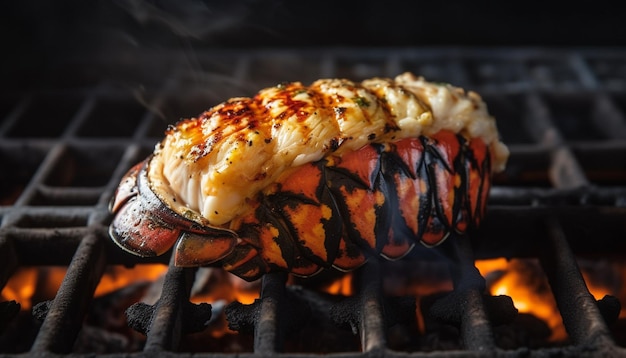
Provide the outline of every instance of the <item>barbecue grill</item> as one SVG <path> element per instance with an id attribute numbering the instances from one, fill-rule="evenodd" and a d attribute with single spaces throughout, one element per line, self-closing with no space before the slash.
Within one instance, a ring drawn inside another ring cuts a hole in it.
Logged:
<path id="1" fill-rule="evenodd" d="M 474 48 L 423 48 L 321 48 L 194 51 L 193 55 L 177 52 L 146 52 L 139 56 L 109 56 L 68 58 L 55 63 L 36 90 L 6 82 L 0 102 L 0 287 L 4 287 L 23 268 L 65 268 L 59 288 L 49 297 L 34 297 L 32 310 L 20 311 L 17 300 L 0 301 L 0 357 L 53 355 L 131 357 L 163 355 L 170 357 L 212 357 L 285 355 L 355 357 L 383 356 L 394 357 L 560 356 L 565 357 L 626 355 L 626 338 L 619 297 L 612 295 L 596 300 L 590 293 L 580 266 L 621 264 L 626 254 L 626 148 L 626 52 L 614 49 Z M 168 255 L 144 260 L 119 250 L 108 237 L 108 202 L 124 172 L 151 152 L 167 125 L 183 117 L 191 117 L 232 96 L 251 95 L 261 88 L 293 79 L 307 83 L 322 77 L 344 77 L 358 80 L 378 76 L 393 76 L 408 70 L 434 81 L 447 82 L 480 92 L 497 120 L 503 139 L 512 150 L 507 170 L 494 178 L 485 224 L 475 236 L 446 241 L 458 256 L 449 277 L 440 271 L 450 263 L 426 249 L 417 250 L 409 259 L 398 262 L 371 262 L 353 274 L 351 295 L 322 294 L 311 287 L 336 277 L 313 278 L 311 284 L 278 273 L 262 278 L 258 299 L 252 304 L 210 302 L 190 303 L 190 296 L 199 279 L 198 269 L 173 267 Z M 507 296 L 484 295 L 473 261 L 496 258 L 536 259 L 554 298 L 567 333 L 566 341 L 534 345 L 506 344 L 499 339 L 503 329 L 516 330 L 516 312 Z M 94 329 L 93 337 L 107 336 L 107 328 L 93 326 L 96 287 L 109 268 L 121 266 L 132 272 L 146 265 L 161 265 L 166 269 L 154 301 L 145 303 L 135 296 L 125 298 L 117 315 L 133 337 L 139 336 L 140 345 L 120 345 L 117 331 L 104 347 L 84 343 Z M 439 296 L 421 300 L 418 308 L 410 295 L 392 296 L 382 289 L 385 278 L 420 273 L 420 278 L 443 275 L 454 286 Z M 239 349 L 222 343 L 225 339 L 201 335 L 220 313 L 227 317 Z M 415 329 L 416 321 L 409 319 L 417 308 L 432 325 L 428 334 Z M 428 345 L 424 336 L 436 337 L 453 336 L 458 345 Z M 314 344 L 298 345 L 292 335 L 302 330 Z M 626 281 L 613 271 L 618 288 Z"/>

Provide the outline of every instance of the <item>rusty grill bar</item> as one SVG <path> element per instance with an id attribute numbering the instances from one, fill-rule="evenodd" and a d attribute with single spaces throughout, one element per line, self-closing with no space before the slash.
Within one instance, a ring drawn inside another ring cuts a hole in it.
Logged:
<path id="1" fill-rule="evenodd" d="M 481 93 L 498 120 L 504 142 L 510 145 L 511 159 L 506 172 L 495 178 L 487 219 L 478 237 L 459 241 L 457 266 L 453 270 L 455 293 L 445 298 L 456 309 L 442 308 L 441 316 L 459 326 L 463 347 L 449 350 L 399 352 L 388 347 L 388 312 L 398 305 L 381 292 L 381 266 L 372 263 L 361 269 L 358 298 L 350 303 L 357 313 L 348 320 L 360 336 L 361 350 L 324 354 L 339 357 L 383 356 L 390 357 L 565 356 L 626 355 L 622 340 L 618 342 L 608 325 L 616 322 L 620 304 L 612 296 L 597 302 L 588 290 L 577 263 L 577 257 L 600 257 L 623 260 L 626 253 L 626 110 L 626 52 L 604 49 L 547 50 L 543 49 L 381 48 L 373 49 L 225 50 L 187 54 L 145 54 L 145 58 L 80 58 L 57 64 L 54 78 L 44 79 L 39 90 L 4 88 L 0 106 L 1 227 L 0 234 L 0 288 L 20 267 L 56 265 L 68 268 L 55 298 L 37 306 L 33 314 L 44 320 L 33 335 L 31 346 L 15 352 L 8 342 L 16 337 L 10 328 L 16 314 L 14 302 L 0 302 L 0 357 L 59 355 L 129 357 L 164 355 L 175 357 L 192 356 L 181 343 L 183 336 L 203 329 L 211 314 L 209 306 L 189 303 L 195 270 L 169 266 L 160 298 L 154 305 L 138 304 L 129 308 L 129 325 L 147 333 L 145 345 L 136 351 L 113 353 L 72 353 L 97 285 L 108 265 L 168 264 L 169 257 L 142 260 L 121 252 L 107 237 L 108 201 L 125 170 L 149 154 L 169 122 L 196 114 L 230 97 L 251 94 L 260 88 L 296 79 L 306 83 L 322 77 L 345 77 L 357 80 L 375 76 L 392 76 L 408 70 L 434 81 L 449 82 Z M 571 341 L 563 347 L 503 349 L 495 342 L 492 322 L 510 314 L 507 303 L 481 295 L 484 283 L 478 276 L 473 260 L 497 257 L 538 258 L 547 276 Z M 193 357 L 267 356 L 284 354 L 285 337 L 300 315 L 285 285 L 286 274 L 270 274 L 263 279 L 261 295 L 254 307 L 237 307 L 249 316 L 254 332 L 253 351 L 233 355 L 217 351 L 193 352 Z M 317 356 L 316 352 L 298 352 L 298 356 Z M 494 317 L 494 304 L 505 307 Z"/>

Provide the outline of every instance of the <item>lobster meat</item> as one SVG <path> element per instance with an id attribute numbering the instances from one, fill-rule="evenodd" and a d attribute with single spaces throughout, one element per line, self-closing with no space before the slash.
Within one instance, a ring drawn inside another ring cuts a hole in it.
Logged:
<path id="1" fill-rule="evenodd" d="M 175 264 L 181 266 L 219 265 L 243 279 L 254 280 L 271 271 L 282 270 L 306 278 L 330 266 L 343 271 L 354 270 L 376 254 L 391 260 L 402 258 L 418 243 L 431 247 L 441 243 L 452 233 L 463 233 L 478 227 L 484 215 L 492 174 L 504 169 L 509 151 L 499 138 L 495 122 L 479 95 L 447 84 L 433 83 L 405 72 L 394 79 L 376 78 L 357 83 L 344 79 L 321 79 L 306 87 L 298 82 L 286 83 L 265 89 L 252 97 L 233 98 L 208 110 L 196 118 L 182 120 L 167 129 L 165 137 L 150 156 L 130 169 L 121 180 L 109 207 L 114 216 L 110 228 L 110 237 L 123 249 L 139 256 L 161 255 L 173 250 Z"/>

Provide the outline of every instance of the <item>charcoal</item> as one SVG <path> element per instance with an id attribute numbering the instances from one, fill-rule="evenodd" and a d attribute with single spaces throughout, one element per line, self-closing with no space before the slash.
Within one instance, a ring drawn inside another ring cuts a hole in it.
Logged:
<path id="1" fill-rule="evenodd" d="M 19 303 L 13 300 L 9 301 L 0 302 L 0 335 L 5 330 L 8 324 L 19 312 L 21 307 Z"/>

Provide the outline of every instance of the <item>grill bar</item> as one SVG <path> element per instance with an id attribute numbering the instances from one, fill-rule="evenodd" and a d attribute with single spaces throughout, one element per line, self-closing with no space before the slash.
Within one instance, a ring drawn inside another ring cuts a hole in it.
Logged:
<path id="1" fill-rule="evenodd" d="M 277 273 L 264 276 L 262 286 L 259 311 L 255 324 L 254 335 L 254 353 L 261 355 L 271 355 L 283 350 L 285 330 L 285 323 L 292 318 L 281 316 L 281 313 L 286 311 L 279 308 L 287 305 L 286 298 L 285 285 L 287 281 L 287 276 L 282 273 Z"/>
<path id="2" fill-rule="evenodd" d="M 483 300 L 483 293 L 485 288 L 484 281 L 482 277 L 475 267 L 473 251 L 468 237 L 453 237 L 455 246 L 458 250 L 456 257 L 457 270 L 456 275 L 458 277 L 454 288 L 463 294 L 461 308 L 462 309 L 460 322 L 463 341 L 466 348 L 473 351 L 489 351 L 495 348 L 494 340 L 490 322 L 487 317 Z"/>
<path id="3" fill-rule="evenodd" d="M 536 141 L 546 146 L 551 153 L 551 162 L 549 175 L 555 188 L 570 189 L 589 185 L 582 169 L 562 137 L 558 129 L 550 119 L 550 113 L 544 102 L 536 95 L 531 95 L 528 99 L 528 107 L 534 109 L 531 116 L 527 117 L 527 123 L 526 127 L 530 129 L 530 133 L 534 136 Z"/>
<path id="4" fill-rule="evenodd" d="M 454 249 L 461 263 L 452 269 L 455 292 L 442 300 L 457 302 L 451 323 L 458 328 L 463 345 L 452 350 L 399 352 L 389 347 L 389 302 L 380 289 L 384 277 L 377 264 L 367 264 L 359 274 L 357 330 L 361 337 L 361 351 L 339 353 L 335 356 L 469 357 L 498 355 L 516 357 L 556 355 L 576 357 L 584 353 L 625 355 L 624 348 L 617 343 L 600 305 L 590 294 L 576 261 L 582 256 L 623 261 L 626 245 L 616 238 L 626 235 L 623 223 L 626 213 L 626 80 L 626 53 L 613 49 L 574 49 L 570 51 L 547 51 L 543 49 L 392 49 L 331 49 L 299 50 L 261 49 L 257 51 L 223 50 L 195 54 L 193 61 L 178 54 L 140 54 L 130 72 L 129 62 L 113 58 L 83 59 L 88 68 L 114 76 L 73 87 L 66 83 L 6 96 L 9 106 L 0 101 L 0 163 L 3 168 L 16 168 L 10 174 L 0 173 L 2 184 L 0 215 L 0 287 L 5 287 L 15 272 L 24 267 L 54 265 L 69 267 L 55 298 L 39 305 L 46 317 L 25 354 L 45 355 L 49 352 L 94 357 L 102 353 L 71 353 L 77 336 L 81 334 L 95 288 L 107 265 L 137 266 L 146 263 L 168 263 L 169 257 L 138 259 L 119 250 L 107 237 L 107 202 L 124 171 L 151 151 L 169 122 L 191 116 L 227 98 L 247 94 L 282 81 L 297 80 L 307 83 L 322 77 L 349 77 L 357 80 L 375 76 L 393 76 L 403 71 L 412 71 L 434 81 L 454 83 L 480 92 L 499 121 L 504 140 L 513 152 L 507 172 L 495 179 L 487 219 L 479 234 Z M 477 280 L 473 259 L 492 258 L 540 258 L 571 340 L 563 347 L 501 349 L 494 333 L 493 298 L 484 294 L 484 282 Z M 134 307 L 145 320 L 139 326 L 146 334 L 145 345 L 138 350 L 109 356 L 141 356 L 150 355 L 189 356 L 184 337 L 203 329 L 210 316 L 206 305 L 193 305 L 188 301 L 195 271 L 169 266 L 158 303 Z M 251 351 L 237 354 L 247 356 L 288 355 L 286 343 L 297 319 L 287 307 L 294 304 L 285 287 L 287 276 L 269 275 L 264 278 Z M 21 357 L 2 344 L 10 334 L 0 331 L 0 357 Z M 141 84 L 131 93 L 120 91 L 115 81 Z M 194 357 L 231 357 L 227 353 L 193 352 Z M 82 67 L 71 65 L 71 73 L 78 78 Z M 38 122 L 41 113 L 48 114 L 49 122 Z M 302 356 L 319 356 L 313 352 L 301 352 Z"/>
<path id="5" fill-rule="evenodd" d="M 361 349 L 365 352 L 379 351 L 386 348 L 385 327 L 385 319 L 383 309 L 380 267 L 377 263 L 373 262 L 367 264 L 361 274 L 361 301 L 359 302 L 360 308 L 360 322 L 359 331 L 361 338 Z"/>
<path id="6" fill-rule="evenodd" d="M 37 187 L 36 184 L 40 184 L 47 175 L 53 170 L 55 163 L 57 163 L 59 158 L 60 157 L 64 147 L 62 144 L 60 144 L 53 147 L 48 153 L 45 160 L 38 169 L 38 171 L 34 175 L 32 179 L 31 184 L 25 188 L 23 193 L 15 203 L 15 206 L 23 206 L 33 201 L 36 194 Z"/>
<path id="7" fill-rule="evenodd" d="M 548 220 L 547 225 L 550 240 L 547 246 L 546 255 L 541 256 L 543 266 L 547 275 L 566 328 L 571 338 L 576 344 L 598 348 L 615 346 L 607 327 L 599 311 L 597 303 L 588 290 L 575 259 L 569 248 L 563 231 L 556 220 Z"/>
<path id="8" fill-rule="evenodd" d="M 150 328 L 147 334 L 147 339 L 144 349 L 145 352 L 155 352 L 177 350 L 184 330 L 184 322 L 185 318 L 184 311 L 189 302 L 189 293 L 193 280 L 193 276 L 194 270 L 184 268 L 176 267 L 171 264 L 165 277 L 162 292 L 160 298 L 155 306 L 150 322 Z"/>
<path id="9" fill-rule="evenodd" d="M 105 258 L 103 252 L 102 238 L 94 234 L 85 237 L 81 242 L 55 299 L 51 302 L 37 338 L 33 344 L 31 351 L 33 353 L 49 352 L 60 353 L 69 353 L 80 329 L 80 323 L 84 317 L 98 282 L 103 272 L 105 264 Z"/>

